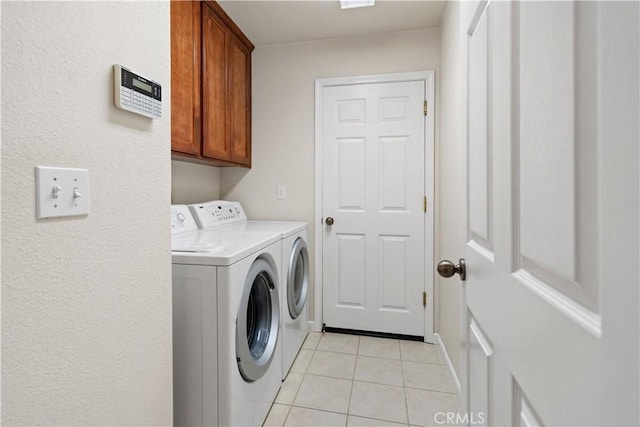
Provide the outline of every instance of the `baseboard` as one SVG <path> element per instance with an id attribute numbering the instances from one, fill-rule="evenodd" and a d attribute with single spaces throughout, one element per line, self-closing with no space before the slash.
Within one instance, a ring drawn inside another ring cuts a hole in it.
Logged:
<path id="1" fill-rule="evenodd" d="M 439 334 L 435 333 L 434 335 L 436 343 L 437 344 L 443 358 L 448 369 L 455 384 L 457 392 L 458 398 L 460 398 L 461 388 L 460 381 L 451 361 L 447 351 L 446 347 Z"/>
<path id="2" fill-rule="evenodd" d="M 315 325 L 315 321 L 308 321 L 307 325 L 308 329 L 306 329 L 310 332 L 321 332 L 321 330 L 320 328 L 316 329 Z"/>

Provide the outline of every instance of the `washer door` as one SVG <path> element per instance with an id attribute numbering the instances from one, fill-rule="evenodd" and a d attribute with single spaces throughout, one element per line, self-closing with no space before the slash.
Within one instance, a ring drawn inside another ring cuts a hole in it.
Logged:
<path id="1" fill-rule="evenodd" d="M 271 265 L 263 259 L 258 258 L 251 266 L 245 282 L 236 321 L 236 353 L 239 370 L 244 380 L 251 382 L 258 380 L 266 373 L 272 361 L 275 352 L 279 325 L 279 303 L 277 289 L 275 285 L 277 277 Z"/>
<path id="2" fill-rule="evenodd" d="M 302 238 L 297 238 L 292 249 L 288 272 L 287 287 L 287 297 L 289 313 L 292 319 L 296 319 L 303 310 L 306 303 L 308 293 L 309 271 L 309 265 L 307 245 Z"/>

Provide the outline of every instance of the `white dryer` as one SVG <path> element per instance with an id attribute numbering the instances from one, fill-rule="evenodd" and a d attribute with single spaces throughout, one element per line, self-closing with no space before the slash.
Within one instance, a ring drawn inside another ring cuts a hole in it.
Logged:
<path id="1" fill-rule="evenodd" d="M 268 233 L 275 232 L 280 234 L 282 241 L 282 265 L 280 269 L 281 333 L 282 357 L 282 379 L 285 379 L 308 333 L 308 322 L 307 303 L 309 287 L 309 258 L 307 242 L 308 238 L 308 223 L 304 222 L 272 221 L 247 221 L 244 230 L 249 233 Z M 234 213 L 246 217 L 243 209 L 239 202 L 221 201 L 212 201 L 190 206 L 201 228 L 210 226 L 211 218 L 228 215 Z M 210 214 L 200 214 L 204 211 Z"/>
<path id="2" fill-rule="evenodd" d="M 176 425 L 195 425 L 252 426 L 262 424 L 279 389 L 281 380 L 279 333 L 280 305 L 278 289 L 279 279 L 278 270 L 281 264 L 281 239 L 278 233 L 246 233 L 238 214 L 216 218 L 216 225 L 197 231 L 173 232 L 172 238 L 174 333 L 174 420 Z M 190 214 L 187 206 L 172 206 L 172 230 L 192 228 L 173 224 L 189 223 Z"/>
<path id="3" fill-rule="evenodd" d="M 303 222 L 254 221 L 248 221 L 246 230 L 273 230 L 281 232 L 282 246 L 282 260 L 280 290 L 281 306 L 281 332 L 282 354 L 282 379 L 285 379 L 297 355 L 303 344 L 308 333 L 308 322 L 307 303 L 309 288 L 309 257 L 307 243 L 308 224 Z"/>

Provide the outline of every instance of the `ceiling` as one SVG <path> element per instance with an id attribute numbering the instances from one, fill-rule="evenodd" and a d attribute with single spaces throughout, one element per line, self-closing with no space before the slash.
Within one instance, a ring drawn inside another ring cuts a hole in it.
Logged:
<path id="1" fill-rule="evenodd" d="M 272 44 L 296 42 L 379 33 L 404 31 L 438 26 L 445 6 L 445 1 L 425 0 L 419 1 L 377 0 L 375 6 L 342 10 L 338 0 L 286 1 L 254 0 L 228 0 L 219 2 L 222 7 L 256 46 Z"/>

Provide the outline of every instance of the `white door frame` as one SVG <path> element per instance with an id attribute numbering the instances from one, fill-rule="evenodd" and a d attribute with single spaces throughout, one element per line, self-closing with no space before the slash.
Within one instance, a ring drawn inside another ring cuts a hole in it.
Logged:
<path id="1" fill-rule="evenodd" d="M 323 304 L 322 273 L 323 234 L 322 213 L 323 206 L 322 145 L 323 137 L 322 96 L 324 87 L 348 85 L 416 81 L 425 81 L 426 97 L 428 104 L 428 112 L 425 122 L 425 194 L 427 198 L 427 212 L 425 216 L 425 260 L 431 260 L 425 263 L 425 290 L 428 296 L 424 319 L 424 341 L 434 343 L 434 239 L 434 196 L 435 162 L 434 158 L 435 142 L 435 104 L 434 100 L 435 86 L 435 73 L 432 69 L 428 71 L 358 76 L 315 79 L 315 192 L 314 224 L 315 256 L 314 315 L 313 330 L 318 331 L 322 330 L 323 318 L 322 308 Z"/>

